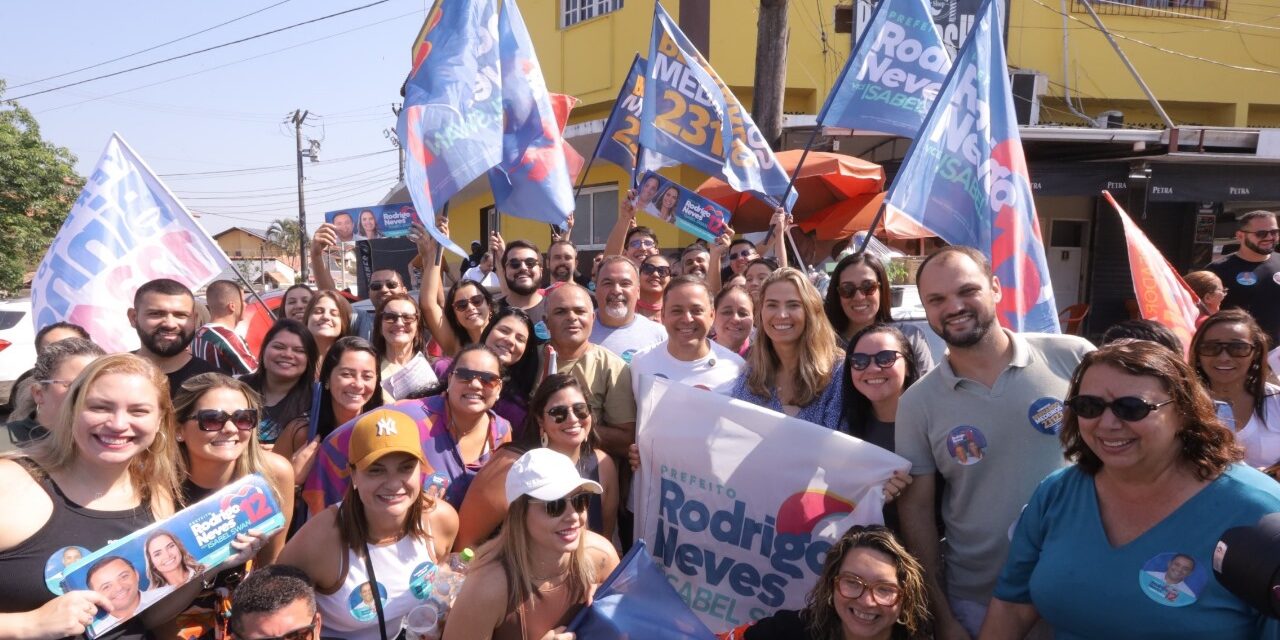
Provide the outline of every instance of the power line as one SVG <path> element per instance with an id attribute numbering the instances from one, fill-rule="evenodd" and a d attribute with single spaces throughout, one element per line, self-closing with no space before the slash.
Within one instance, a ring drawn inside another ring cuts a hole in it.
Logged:
<path id="1" fill-rule="evenodd" d="M 266 7 L 193 33 L 153 46 L 102 62 L 54 75 L 10 86 L 13 89 L 39 83 L 96 68 L 158 49 L 208 32 L 263 12 L 286 3 L 292 0 L 283 0 Z"/>
<path id="2" fill-rule="evenodd" d="M 74 82 L 8 99 L 14 101 L 48 93 L 75 86 L 147 68 L 253 40 L 292 29 L 365 9 L 392 1 L 390 0 L 377 0 L 361 6 L 312 19 L 232 41 L 126 69 Z"/>
<path id="3" fill-rule="evenodd" d="M 1181 19 L 1188 18 L 1216 22 L 1232 25 L 1244 26 L 1254 28 L 1280 31 L 1280 26 L 1273 26 L 1215 18 L 1188 13 L 1165 10 L 1154 7 L 1142 7 L 1142 11 L 1162 14 L 1153 17 L 1171 16 Z M 1132 8 L 1133 5 L 1114 0 L 1089 0 L 1096 4 Z"/>
<path id="4" fill-rule="evenodd" d="M 219 195 L 265 193 L 279 192 L 285 194 L 291 194 L 296 193 L 296 186 L 291 185 L 287 187 L 273 187 L 258 189 L 250 189 L 242 190 L 238 189 L 198 190 L 175 189 L 175 194 L 186 197 L 191 197 L 191 194 L 204 195 L 212 194 Z M 329 185 L 348 181 L 354 178 L 367 179 L 368 175 L 389 169 L 385 166 L 379 166 L 372 169 L 362 171 L 337 178 L 327 179 L 307 179 L 307 184 L 314 185 Z"/>
<path id="5" fill-rule="evenodd" d="M 190 177 L 235 174 L 272 171 L 284 169 L 296 169 L 296 164 L 285 164 L 259 167 L 201 172 L 191 172 L 156 174 L 160 177 L 170 178 L 175 177 Z M 322 161 L 322 163 L 330 164 L 395 152 L 399 151 L 393 148 L 379 151 Z"/>
<path id="6" fill-rule="evenodd" d="M 279 198 L 289 196 L 296 196 L 296 186 L 292 190 L 285 188 L 279 188 L 268 190 L 238 192 L 234 191 L 206 192 L 215 193 L 222 195 L 190 195 L 190 192 L 177 192 L 177 195 L 185 200 L 226 200 L 247 201 Z M 307 192 L 323 193 L 336 191 L 359 185 L 367 185 L 392 179 L 396 174 L 396 167 L 387 167 L 383 166 L 376 169 L 381 175 L 374 177 L 365 176 L 357 179 L 325 184 L 319 184 L 307 183 L 306 188 Z M 260 201 L 258 205 L 269 204 Z"/>

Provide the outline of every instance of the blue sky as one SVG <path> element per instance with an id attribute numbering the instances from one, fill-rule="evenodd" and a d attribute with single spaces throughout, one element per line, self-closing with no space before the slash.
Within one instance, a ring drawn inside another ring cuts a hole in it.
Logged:
<path id="1" fill-rule="evenodd" d="M 396 156 L 383 131 L 395 125 L 390 105 L 400 101 L 399 88 L 409 69 L 411 45 L 430 3 L 423 0 L 390 0 L 377 6 L 169 63 L 20 100 L 38 118 L 45 140 L 68 148 L 78 157 L 77 170 L 84 176 L 91 171 L 112 132 L 119 132 L 158 174 L 193 174 L 162 177 L 212 234 L 231 226 L 266 228 L 273 219 L 297 216 L 294 130 L 285 117 L 299 107 L 313 111 L 303 136 L 322 141 L 319 163 L 306 163 L 308 228 L 322 221 L 324 211 L 378 202 L 396 182 Z M 0 26 L 0 75 L 8 84 L 4 99 L 201 49 L 366 4 L 374 0 L 252 0 L 189 2 L 91 2 L 71 0 L 56 2 L 6 2 Z M 260 13 L 194 37 L 94 69 L 26 86 L 13 86 L 102 62 L 191 34 L 261 9 Z M 280 169 L 214 174 L 206 173 L 283 165 Z M 383 151 L 369 157 L 336 160 Z"/>

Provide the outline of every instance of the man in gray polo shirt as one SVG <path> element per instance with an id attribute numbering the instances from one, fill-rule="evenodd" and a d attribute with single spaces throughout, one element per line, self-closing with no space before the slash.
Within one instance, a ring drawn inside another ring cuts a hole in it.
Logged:
<path id="1" fill-rule="evenodd" d="M 667 333 L 663 325 L 635 313 L 639 295 L 639 273 L 635 264 L 623 256 L 608 256 L 602 260 L 597 270 L 595 295 L 597 309 L 590 335 L 590 342 L 609 350 L 629 364 L 634 354 L 666 339 Z"/>
<path id="2" fill-rule="evenodd" d="M 895 452 L 911 461 L 913 481 L 898 500 L 902 531 L 909 549 L 923 562 L 930 585 L 938 638 L 976 637 L 1009 546 L 1009 530 L 1039 482 L 1049 473 L 1065 464 L 1057 434 L 1062 422 L 1064 399 L 1071 375 L 1091 344 L 1075 336 L 1012 333 L 998 326 L 995 309 L 1002 292 L 985 256 L 973 248 L 949 246 L 931 255 L 918 269 L 918 286 L 930 326 L 949 345 L 946 358 L 902 395 L 896 419 Z M 940 545 L 934 509 L 936 490 L 935 471 L 940 472 L 946 483 L 942 507 L 946 546 Z"/>

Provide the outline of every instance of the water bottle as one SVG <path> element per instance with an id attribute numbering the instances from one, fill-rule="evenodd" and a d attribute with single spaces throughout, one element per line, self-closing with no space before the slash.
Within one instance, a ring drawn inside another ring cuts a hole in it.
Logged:
<path id="1" fill-rule="evenodd" d="M 465 548 L 460 552 L 451 554 L 448 558 L 448 566 L 450 570 L 448 578 L 451 583 L 450 596 L 448 603 L 451 608 L 465 579 L 465 575 L 471 561 L 474 560 L 475 555 L 473 550 L 469 548 Z"/>
<path id="2" fill-rule="evenodd" d="M 435 613 L 437 620 L 444 620 L 452 607 L 462 586 L 469 563 L 474 559 L 474 552 L 469 548 L 465 548 L 462 552 L 449 555 L 447 563 L 448 570 L 437 571 L 432 580 L 432 593 L 424 607 L 431 607 Z"/>

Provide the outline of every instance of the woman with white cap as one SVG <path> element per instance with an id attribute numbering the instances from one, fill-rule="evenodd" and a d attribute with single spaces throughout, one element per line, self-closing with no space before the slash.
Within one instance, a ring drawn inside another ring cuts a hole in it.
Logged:
<path id="1" fill-rule="evenodd" d="M 323 618 L 326 633 L 349 640 L 393 639 L 399 631 L 402 617 L 431 596 L 430 581 L 451 546 L 458 527 L 457 513 L 446 501 L 434 499 L 422 491 L 423 456 L 416 423 L 402 412 L 379 408 L 360 417 L 353 426 L 349 443 L 350 473 L 343 502 L 329 507 L 307 522 L 287 544 L 278 561 L 302 569 L 315 582 L 317 608 Z"/>
<path id="2" fill-rule="evenodd" d="M 506 491 L 509 508 L 501 533 L 481 549 L 476 568 L 471 570 L 446 623 L 444 640 L 573 640 L 574 634 L 565 631 L 565 626 L 582 607 L 588 604 L 597 585 L 618 566 L 619 558 L 610 542 L 587 528 L 587 509 L 591 495 L 603 492 L 600 484 L 581 477 L 570 458 L 546 448 L 536 448 L 517 459 L 506 477 Z"/>

